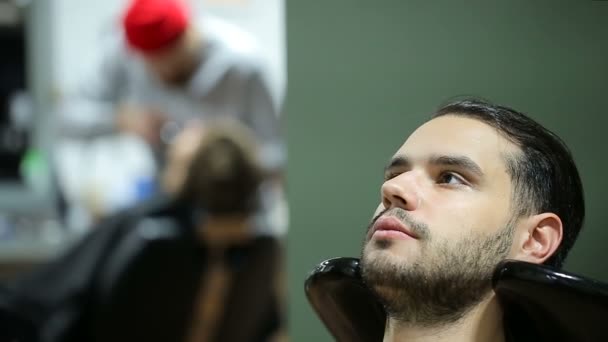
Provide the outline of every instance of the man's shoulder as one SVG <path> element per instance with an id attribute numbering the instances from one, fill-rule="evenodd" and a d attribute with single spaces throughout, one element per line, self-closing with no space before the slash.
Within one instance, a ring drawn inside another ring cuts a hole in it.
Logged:
<path id="1" fill-rule="evenodd" d="M 262 72 L 266 67 L 266 63 L 257 41 L 254 36 L 237 26 L 222 19 L 212 16 L 207 15 L 199 19 L 198 25 L 211 46 L 213 55 L 222 61 L 227 67 L 240 69 L 242 72 L 251 73 Z"/>
<path id="2" fill-rule="evenodd" d="M 255 56 L 259 55 L 259 48 L 257 40 L 253 35 L 239 27 L 237 25 L 215 16 L 205 15 L 198 19 L 197 24 L 199 28 L 203 31 L 205 36 L 218 43 L 224 48 L 236 54 L 239 54 L 245 56 Z"/>

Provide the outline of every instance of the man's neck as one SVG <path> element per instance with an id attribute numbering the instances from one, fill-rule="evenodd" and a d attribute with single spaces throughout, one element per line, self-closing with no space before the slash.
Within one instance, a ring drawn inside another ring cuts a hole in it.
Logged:
<path id="1" fill-rule="evenodd" d="M 492 297 L 480 303 L 457 322 L 439 326 L 429 327 L 418 326 L 414 323 L 402 322 L 389 318 L 387 321 L 384 338 L 383 342 L 396 342 L 400 341 L 413 342 L 440 342 L 444 341 L 457 342 L 484 342 L 488 341 L 499 342 L 505 342 L 502 314 L 502 311 L 496 299 L 492 294 Z"/>
<path id="2" fill-rule="evenodd" d="M 244 215 L 226 216 L 216 216 L 210 215 L 201 223 L 197 230 L 198 235 L 201 240 L 210 247 L 215 248 L 222 248 L 237 243 L 242 243 L 252 239 L 252 235 L 250 229 L 251 222 L 249 217 Z"/>
<path id="3" fill-rule="evenodd" d="M 202 51 L 207 48 L 208 42 L 202 31 L 193 27 L 188 33 L 189 35 L 187 39 L 188 49 L 190 54 L 193 55 L 197 65 L 202 57 Z"/>

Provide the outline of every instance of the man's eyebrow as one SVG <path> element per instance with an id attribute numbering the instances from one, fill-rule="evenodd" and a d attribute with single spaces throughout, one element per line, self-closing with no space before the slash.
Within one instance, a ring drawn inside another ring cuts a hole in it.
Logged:
<path id="1" fill-rule="evenodd" d="M 429 160 L 430 165 L 445 166 L 451 166 L 460 168 L 473 174 L 479 177 L 483 177 L 484 174 L 480 166 L 471 159 L 469 157 L 457 155 L 440 155 L 436 156 L 432 156 Z"/>
<path id="2" fill-rule="evenodd" d="M 397 156 L 392 158 L 388 165 L 384 168 L 385 173 L 394 168 L 409 168 L 411 165 L 411 161 L 405 156 Z"/>

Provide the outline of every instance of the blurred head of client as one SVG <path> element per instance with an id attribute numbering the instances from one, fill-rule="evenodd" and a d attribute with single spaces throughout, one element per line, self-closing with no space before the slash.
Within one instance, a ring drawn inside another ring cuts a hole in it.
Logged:
<path id="1" fill-rule="evenodd" d="M 259 164 L 256 140 L 248 128 L 233 120 L 224 119 L 205 123 L 205 129 L 198 125 L 191 125 L 177 137 L 168 151 L 168 162 L 162 177 L 162 181 L 165 191 L 178 199 L 204 209 L 205 215 L 204 221 L 200 223 L 202 236 L 207 242 L 223 244 L 238 240 L 251 238 L 251 222 L 253 214 L 258 208 L 258 189 L 263 179 L 262 170 Z"/>

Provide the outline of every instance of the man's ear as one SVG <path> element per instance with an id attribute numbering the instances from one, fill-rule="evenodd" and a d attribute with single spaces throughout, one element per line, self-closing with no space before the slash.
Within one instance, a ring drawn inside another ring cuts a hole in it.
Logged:
<path id="1" fill-rule="evenodd" d="M 542 213 L 528 217 L 522 222 L 519 228 L 521 238 L 513 241 L 520 241 L 515 252 L 515 258 L 521 260 L 537 264 L 541 264 L 553 255 L 561 243 L 563 234 L 563 227 L 561 219 L 555 213 Z"/>

